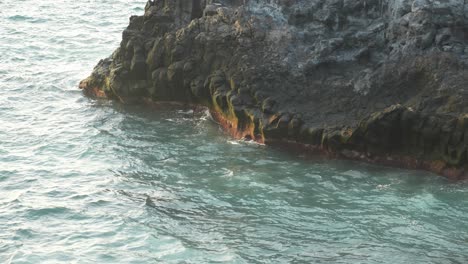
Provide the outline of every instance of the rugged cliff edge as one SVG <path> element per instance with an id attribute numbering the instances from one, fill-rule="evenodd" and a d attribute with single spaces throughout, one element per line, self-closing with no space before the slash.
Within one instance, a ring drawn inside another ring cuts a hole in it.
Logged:
<path id="1" fill-rule="evenodd" d="M 91 76 L 81 82 L 80 87 L 89 95 L 119 99 L 125 102 L 155 102 L 174 101 L 207 106 L 221 125 L 235 137 L 255 140 L 269 144 L 288 144 L 341 157 L 404 167 L 429 170 L 456 179 L 468 178 L 468 3 L 463 0 L 174 0 L 156 0 L 154 5 L 147 4 L 144 16 L 133 16 L 118 49 L 110 57 L 99 62 Z"/>

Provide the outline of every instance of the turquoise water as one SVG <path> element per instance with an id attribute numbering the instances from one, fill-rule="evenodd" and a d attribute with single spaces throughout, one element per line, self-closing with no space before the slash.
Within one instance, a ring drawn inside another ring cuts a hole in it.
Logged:
<path id="1" fill-rule="evenodd" d="M 0 0 L 0 263 L 345 263 L 468 263 L 468 182 L 452 182 L 428 173 L 393 169 L 342 161 L 330 161 L 284 153 L 268 147 L 230 140 L 205 116 L 194 116 L 181 110 L 157 111 L 145 108 L 86 98 L 77 88 L 78 81 L 87 76 L 98 60 L 110 54 L 117 46 L 129 15 L 142 13 L 143 1 L 54 1 L 50 0 L 24 1 Z"/>

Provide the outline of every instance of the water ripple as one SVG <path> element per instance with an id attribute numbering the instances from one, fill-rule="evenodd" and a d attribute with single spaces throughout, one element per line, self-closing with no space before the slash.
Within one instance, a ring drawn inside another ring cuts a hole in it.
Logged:
<path id="1" fill-rule="evenodd" d="M 155 111 L 104 100 L 90 100 L 77 90 L 77 83 L 88 74 L 98 60 L 109 55 L 118 45 L 129 15 L 143 12 L 144 1 L 91 1 L 39 0 L 25 8 L 25 1 L 4 0 L 0 2 L 0 154 L 0 263 L 345 263 L 466 263 L 468 259 L 468 182 L 454 183 L 427 173 L 384 168 L 362 164 L 289 155 L 264 146 L 229 139 L 205 116 L 195 116 L 183 110 Z"/>

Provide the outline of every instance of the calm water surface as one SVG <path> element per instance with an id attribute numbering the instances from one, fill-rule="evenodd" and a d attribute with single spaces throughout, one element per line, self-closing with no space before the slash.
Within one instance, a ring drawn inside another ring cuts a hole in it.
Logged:
<path id="1" fill-rule="evenodd" d="M 129 15 L 143 13 L 144 1 L 102 0 L 98 1 L 30 0 L 0 0 L 0 263 L 333 263 L 468 263 L 468 182 L 455 183 L 428 173 L 384 168 L 356 163 L 305 158 L 289 155 L 264 146 L 232 141 L 204 116 L 194 117 L 179 110 L 159 111 L 85 98 L 77 88 L 78 81 L 87 76 L 98 60 L 110 54 L 117 46 Z"/>

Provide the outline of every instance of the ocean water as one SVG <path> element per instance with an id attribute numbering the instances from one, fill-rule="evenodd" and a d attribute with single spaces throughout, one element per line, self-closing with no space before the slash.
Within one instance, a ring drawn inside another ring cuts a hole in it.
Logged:
<path id="1" fill-rule="evenodd" d="M 117 46 L 130 14 L 142 14 L 145 1 L 126 1 L 0 0 L 0 263 L 302 263 L 468 263 L 468 183 L 451 181 L 426 172 L 401 170 L 343 161 L 334 161 L 285 153 L 269 147 L 231 140 L 205 115 L 193 115 L 181 109 L 157 110 L 86 98 L 77 88 L 78 81 L 87 76 L 98 60 L 109 55 Z"/>

